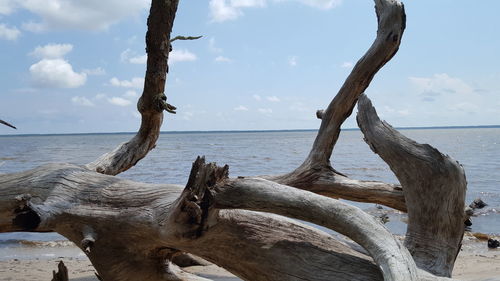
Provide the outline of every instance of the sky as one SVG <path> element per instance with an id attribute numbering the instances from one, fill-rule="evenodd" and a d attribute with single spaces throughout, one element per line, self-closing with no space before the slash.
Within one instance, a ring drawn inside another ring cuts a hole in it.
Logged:
<path id="1" fill-rule="evenodd" d="M 317 129 L 321 123 L 315 116 L 316 110 L 325 108 L 335 95 L 356 62 L 370 46 L 375 37 L 377 27 L 373 0 L 180 0 L 172 35 L 203 36 L 200 40 L 174 42 L 169 61 L 170 69 L 165 90 L 169 102 L 178 108 L 176 115 L 166 113 L 161 131 L 222 130 Z M 28 134 L 126 132 L 136 131 L 140 123 L 136 102 L 142 91 L 146 60 L 144 39 L 150 0 L 0 0 L 0 118 L 17 126 L 18 131 L 0 125 L 0 134 Z M 366 93 L 372 100 L 381 118 L 398 127 L 500 125 L 500 1 L 420 0 L 404 1 L 407 18 L 407 27 L 398 53 L 375 77 Z M 357 128 L 355 119 L 351 116 L 344 124 L 344 128 Z"/>

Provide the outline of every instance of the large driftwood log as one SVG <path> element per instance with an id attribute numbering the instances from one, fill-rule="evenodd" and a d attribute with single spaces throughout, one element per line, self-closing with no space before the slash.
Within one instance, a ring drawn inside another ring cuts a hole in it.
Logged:
<path id="1" fill-rule="evenodd" d="M 459 166 L 433 149 L 419 145 L 399 135 L 383 123 L 364 120 L 377 120 L 372 107 L 361 105 L 359 121 L 368 142 L 394 170 L 402 186 L 349 179 L 332 168 L 329 160 L 340 133 L 340 126 L 351 113 L 359 97 L 362 105 L 367 102 L 361 95 L 377 72 L 397 52 L 405 26 L 404 6 L 396 0 L 375 0 L 379 28 L 374 44 L 358 62 L 337 95 L 321 115 L 322 123 L 310 154 L 300 167 L 287 175 L 229 179 L 227 167 L 220 168 L 199 159 L 195 162 L 186 188 L 176 185 L 139 183 L 110 176 L 115 175 L 133 166 L 155 146 L 163 118 L 163 109 L 172 112 L 175 108 L 166 103 L 164 92 L 171 30 L 179 0 L 152 0 L 146 40 L 148 60 L 144 91 L 138 103 L 142 118 L 141 128 L 132 140 L 84 167 L 66 164 L 53 164 L 18 173 L 0 175 L 0 232 L 21 231 L 56 231 L 71 240 L 85 252 L 102 278 L 107 281 L 145 280 L 154 281 L 177 280 L 207 280 L 187 273 L 171 263 L 172 259 L 182 251 L 194 254 L 223 267 L 245 280 L 398 280 L 445 280 L 427 272 L 449 277 L 461 239 L 463 214 L 465 179 Z M 404 246 L 379 223 L 361 210 L 328 197 L 380 203 L 409 213 L 409 227 Z M 312 222 L 347 235 L 367 250 L 362 254 L 321 231 L 269 212 Z M 448 197 L 454 201 L 444 206 L 433 206 Z M 433 198 L 425 197 L 426 193 L 437 193 Z M 425 220 L 433 216 L 428 226 Z M 386 136 L 396 137 L 389 141 Z"/>
<path id="2" fill-rule="evenodd" d="M 72 241 L 86 253 L 103 280 L 178 280 L 202 280 L 183 272 L 167 261 L 180 250 L 198 255 L 225 268 L 246 280 L 382 280 L 382 273 L 367 256 L 353 250 L 323 232 L 287 219 L 262 213 L 235 210 L 227 211 L 217 209 L 217 200 L 224 202 L 233 196 L 233 202 L 244 201 L 232 186 L 236 184 L 244 189 L 251 185 L 247 193 L 262 186 L 261 182 L 272 185 L 278 185 L 261 179 L 233 179 L 228 182 L 227 191 L 215 196 L 215 205 L 211 206 L 210 213 L 202 223 L 201 200 L 204 196 L 188 196 L 192 189 L 189 183 L 183 195 L 181 185 L 145 184 L 100 174 L 75 165 L 65 164 L 49 164 L 26 172 L 0 175 L 0 232 L 15 231 L 57 231 Z M 341 223 L 337 226 L 331 223 L 339 219 L 331 218 L 331 209 L 325 209 L 322 215 L 325 222 L 318 218 L 313 221 L 338 229 L 348 227 Z M 300 208 L 290 210 L 280 207 L 277 200 L 276 213 L 289 212 L 297 218 Z M 297 201 L 303 198 L 322 198 L 329 205 L 331 200 L 308 192 L 293 200 Z M 381 248 L 380 255 L 389 255 L 386 245 L 373 246 Z M 254 208 L 269 209 L 257 201 L 253 200 L 243 204 L 258 203 Z M 391 235 L 375 234 L 375 239 L 393 239 Z M 420 270 L 418 274 L 420 280 L 428 280 L 429 276 Z M 371 224 L 377 222 L 363 214 L 361 219 Z M 348 214 L 337 214 L 356 221 L 361 220 Z M 209 185 L 194 185 L 199 188 L 205 188 Z M 302 206 L 315 203 L 303 201 Z M 247 181 L 259 183 L 254 186 Z M 308 215 L 301 215 L 304 220 Z"/>

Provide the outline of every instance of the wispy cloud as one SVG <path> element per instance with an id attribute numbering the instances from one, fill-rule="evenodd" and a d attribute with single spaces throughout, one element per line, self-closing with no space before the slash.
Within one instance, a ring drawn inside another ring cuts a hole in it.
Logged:
<path id="1" fill-rule="evenodd" d="M 130 80 L 119 80 L 118 78 L 114 77 L 109 81 L 112 86 L 119 87 L 131 88 L 142 89 L 144 84 L 144 78 L 140 77 L 135 77 Z"/>
<path id="2" fill-rule="evenodd" d="M 259 95 L 255 94 L 252 96 L 256 101 L 261 101 L 262 99 L 263 98 Z"/>
<path id="3" fill-rule="evenodd" d="M 0 24 L 0 39 L 3 39 L 13 41 L 17 39 L 21 34 L 21 31 L 19 30 L 15 27 L 8 27 L 8 26 L 4 24 Z"/>
<path id="4" fill-rule="evenodd" d="M 222 22 L 236 19 L 244 15 L 243 10 L 247 8 L 262 8 L 267 6 L 269 2 L 278 3 L 293 2 L 297 2 L 308 6 L 325 10 L 333 8 L 337 6 L 341 3 L 341 0 L 211 0 L 209 3 L 210 17 L 213 22 Z"/>
<path id="5" fill-rule="evenodd" d="M 96 67 L 98 68 L 90 69 L 83 69 L 82 72 L 88 75 L 105 75 L 106 73 L 106 71 L 101 67 Z"/>
<path id="6" fill-rule="evenodd" d="M 169 63 L 183 62 L 186 61 L 193 61 L 197 60 L 197 56 L 186 49 L 174 49 L 169 55 Z"/>
<path id="7" fill-rule="evenodd" d="M 228 63 L 232 62 L 232 60 L 226 57 L 222 56 L 217 56 L 215 59 L 216 62 Z"/>
<path id="8" fill-rule="evenodd" d="M 288 58 L 288 64 L 293 67 L 296 66 L 297 66 L 298 62 L 297 61 L 298 57 L 296 56 L 292 56 Z"/>
<path id="9" fill-rule="evenodd" d="M 78 96 L 73 96 L 71 100 L 73 104 L 79 105 L 82 106 L 92 107 L 95 106 L 93 102 L 87 98 L 86 97 Z"/>
<path id="10" fill-rule="evenodd" d="M 352 62 L 348 61 L 349 62 L 343 62 L 341 65 L 342 68 L 350 69 L 353 68 L 354 64 Z"/>
<path id="11" fill-rule="evenodd" d="M 262 113 L 263 114 L 270 114 L 274 111 L 272 109 L 268 108 L 258 108 L 258 112 Z"/>
<path id="12" fill-rule="evenodd" d="M 250 110 L 246 107 L 242 105 L 240 105 L 236 107 L 232 110 L 237 111 L 246 111 Z"/>
<path id="13" fill-rule="evenodd" d="M 112 25 L 124 19 L 138 15 L 149 7 L 149 1 L 139 0 L 118 0 L 96 1 L 78 1 L 56 0 L 10 0 L 6 7 L 2 0 L 0 3 L 0 12 L 11 13 L 17 9 L 24 9 L 37 16 L 41 20 L 25 22 L 22 28 L 34 32 L 41 32 L 53 30 L 106 30 Z"/>
<path id="14" fill-rule="evenodd" d="M 112 97 L 107 99 L 109 103 L 114 104 L 112 105 L 122 106 L 126 106 L 131 105 L 131 101 L 123 98 L 121 97 Z"/>
<path id="15" fill-rule="evenodd" d="M 62 58 L 67 54 L 73 50 L 73 45 L 71 44 L 48 44 L 44 46 L 37 46 L 30 54 L 30 55 L 43 59 L 55 59 Z"/>
<path id="16" fill-rule="evenodd" d="M 276 96 L 267 96 L 266 99 L 271 102 L 280 102 L 280 99 Z"/>

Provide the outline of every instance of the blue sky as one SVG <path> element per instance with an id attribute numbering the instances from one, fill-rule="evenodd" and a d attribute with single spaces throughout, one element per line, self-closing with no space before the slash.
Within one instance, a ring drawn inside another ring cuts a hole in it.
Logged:
<path id="1" fill-rule="evenodd" d="M 331 100 L 357 60 L 370 46 L 376 34 L 376 19 L 372 1 L 352 0 L 181 0 L 172 35 L 203 35 L 202 39 L 194 41 L 175 41 L 171 59 L 166 92 L 170 103 L 178 107 L 178 115 L 166 114 L 162 131 L 187 130 L 313 129 L 320 126 L 314 111 L 324 108 Z M 0 127 L 0 134 L 27 133 L 68 133 L 136 131 L 141 120 L 134 106 L 141 92 L 145 68 L 144 38 L 150 1 L 138 0 L 0 0 L 0 118 L 17 125 L 17 131 L 4 126 Z M 500 9 L 500 1 L 421 0 L 404 2 L 407 15 L 407 27 L 399 52 L 376 76 L 366 93 L 372 100 L 382 118 L 395 126 L 500 125 L 500 24 L 497 13 Z M 346 128 L 357 127 L 352 117 L 344 124 Z"/>

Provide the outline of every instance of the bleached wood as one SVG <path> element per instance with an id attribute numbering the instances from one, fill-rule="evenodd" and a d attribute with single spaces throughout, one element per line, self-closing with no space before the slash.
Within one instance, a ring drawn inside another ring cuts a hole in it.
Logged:
<path id="1" fill-rule="evenodd" d="M 408 226 L 405 243 L 418 266 L 440 276 L 451 276 L 454 263 L 460 249 L 464 231 L 464 209 L 466 188 L 467 184 L 463 167 L 455 160 L 427 144 L 420 144 L 404 136 L 378 117 L 375 109 L 367 97 L 362 95 L 358 103 L 358 123 L 370 148 L 386 162 L 402 184 L 408 211 Z"/>
<path id="2" fill-rule="evenodd" d="M 195 254 L 223 267 L 245 280 L 259 281 L 264 280 L 286 281 L 297 280 L 383 280 L 381 272 L 369 257 L 354 250 L 321 231 L 280 216 L 241 210 L 222 210 L 216 213 L 215 219 L 199 237 L 188 237 L 186 231 L 199 225 L 186 224 L 182 219 L 169 223 L 169 218 L 176 207 L 183 190 L 182 186 L 176 185 L 139 183 L 97 173 L 78 166 L 67 164 L 50 164 L 20 173 L 0 175 L 0 232 L 21 231 L 55 231 L 65 236 L 83 249 L 81 242 L 92 228 L 95 240 L 90 252 L 86 253 L 101 277 L 110 281 L 144 280 L 149 281 L 175 280 L 181 276 L 183 280 L 200 280 L 181 271 L 176 267 L 167 262 L 177 249 Z M 29 220 L 15 220 L 32 211 L 40 220 L 37 224 Z M 419 280 L 438 280 L 433 277 L 418 271 Z M 298 192 L 318 196 L 311 193 L 295 190 Z M 274 183 L 258 179 L 269 184 Z"/>

